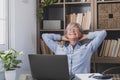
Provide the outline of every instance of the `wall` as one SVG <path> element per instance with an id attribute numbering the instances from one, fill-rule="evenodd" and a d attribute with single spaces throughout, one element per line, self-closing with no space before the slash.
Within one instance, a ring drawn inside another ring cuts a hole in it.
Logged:
<path id="1" fill-rule="evenodd" d="M 20 57 L 23 61 L 22 65 L 21 63 L 21 68 L 17 70 L 18 74 L 17 72 L 17 79 L 15 80 L 18 80 L 18 75 L 19 77 L 20 73 L 30 73 L 30 70 L 28 58 L 28 54 L 35 54 L 36 52 L 36 0 L 14 0 L 15 5 L 14 3 L 15 8 L 14 9 L 14 14 L 16 15 L 13 15 L 14 19 L 13 23 L 14 27 L 13 26 L 14 31 L 13 35 L 14 35 L 13 37 L 15 42 L 12 43 L 14 43 L 13 48 L 14 46 L 17 51 L 22 51 L 20 50 L 24 51 L 24 55 Z M 12 47 L 12 44 L 11 45 Z"/>

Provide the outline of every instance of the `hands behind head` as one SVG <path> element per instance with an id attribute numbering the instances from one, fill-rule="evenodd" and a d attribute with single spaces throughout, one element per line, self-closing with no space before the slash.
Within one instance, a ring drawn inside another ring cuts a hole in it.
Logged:
<path id="1" fill-rule="evenodd" d="M 86 34 L 82 34 L 81 38 L 78 40 L 81 41 L 87 39 L 88 39 L 88 35 Z"/>
<path id="2" fill-rule="evenodd" d="M 69 40 L 66 35 L 63 35 L 61 38 L 61 40 L 65 41 L 69 41 Z"/>

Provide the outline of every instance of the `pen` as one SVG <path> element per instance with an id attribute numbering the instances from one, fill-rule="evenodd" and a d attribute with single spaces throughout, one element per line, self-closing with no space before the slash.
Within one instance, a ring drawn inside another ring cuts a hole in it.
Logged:
<path id="1" fill-rule="evenodd" d="M 94 76 L 94 74 L 91 74 L 91 75 L 87 77 L 90 78 Z"/>

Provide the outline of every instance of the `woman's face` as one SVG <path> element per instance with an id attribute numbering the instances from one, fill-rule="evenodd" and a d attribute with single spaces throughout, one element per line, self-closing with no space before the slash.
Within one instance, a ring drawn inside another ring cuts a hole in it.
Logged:
<path id="1" fill-rule="evenodd" d="M 80 39 L 82 35 L 82 33 L 80 32 L 78 27 L 76 26 L 72 26 L 71 28 L 67 29 L 67 31 L 66 35 L 68 39 Z"/>

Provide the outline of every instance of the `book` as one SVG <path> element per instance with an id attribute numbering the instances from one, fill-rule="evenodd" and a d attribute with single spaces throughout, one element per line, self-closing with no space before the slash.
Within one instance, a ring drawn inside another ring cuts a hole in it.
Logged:
<path id="1" fill-rule="evenodd" d="M 104 40 L 102 44 L 99 56 L 101 57 L 103 54 L 104 47 L 105 45 L 105 41 L 107 40 Z"/>
<path id="2" fill-rule="evenodd" d="M 118 41 L 117 40 L 113 40 L 113 42 L 112 53 L 108 55 L 111 57 L 114 57 L 117 47 Z"/>
<path id="3" fill-rule="evenodd" d="M 107 40 L 105 40 L 103 51 L 102 56 L 103 58 L 105 56 L 105 52 L 107 44 Z"/>
<path id="4" fill-rule="evenodd" d="M 40 39 L 41 47 L 40 46 L 41 52 L 42 54 L 46 54 L 53 55 L 53 53 L 50 49 L 42 39 Z"/>
<path id="5" fill-rule="evenodd" d="M 77 18 L 76 22 L 80 24 L 81 27 L 82 23 L 83 13 L 79 13 L 78 12 L 77 16 L 76 20 Z"/>
<path id="6" fill-rule="evenodd" d="M 120 37 L 118 40 L 118 48 L 117 48 L 115 57 L 120 57 Z"/>
<path id="7" fill-rule="evenodd" d="M 112 44 L 111 40 L 107 40 L 106 50 L 105 51 L 105 55 L 103 56 L 108 56 L 108 55 L 110 52 L 109 53 L 110 47 L 111 42 Z"/>

